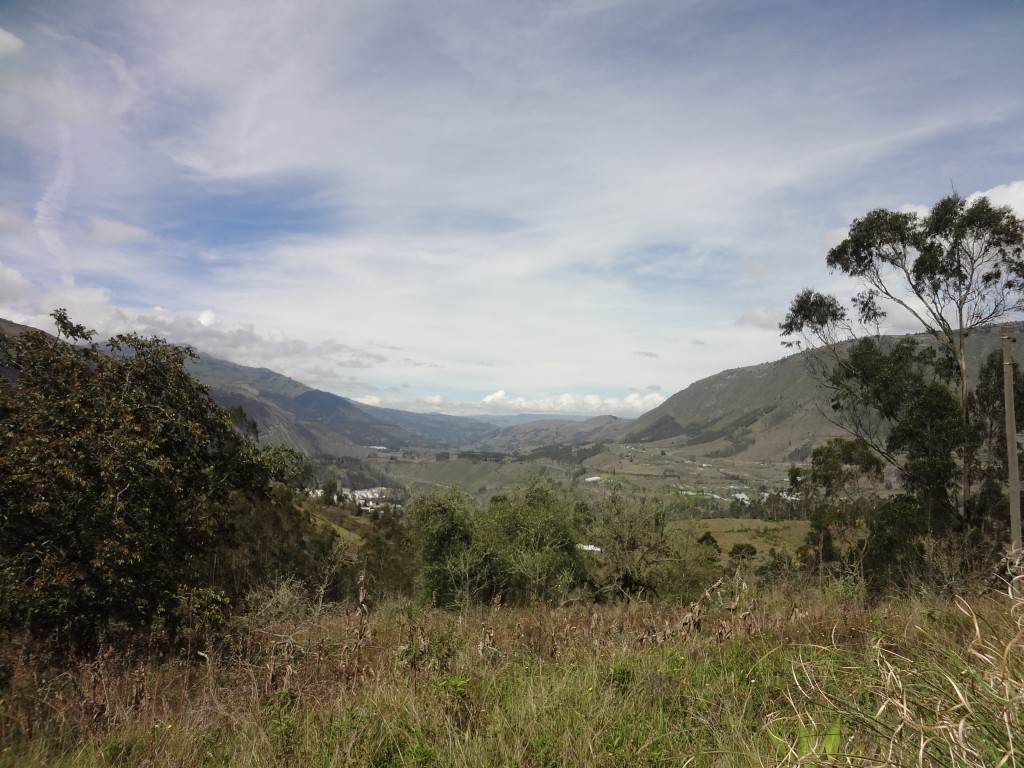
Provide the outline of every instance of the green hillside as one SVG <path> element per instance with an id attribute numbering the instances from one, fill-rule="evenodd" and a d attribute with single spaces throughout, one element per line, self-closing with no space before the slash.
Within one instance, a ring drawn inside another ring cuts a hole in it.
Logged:
<path id="1" fill-rule="evenodd" d="M 660 443 L 695 456 L 730 457 L 753 461 L 801 461 L 815 447 L 830 437 L 843 434 L 841 429 L 831 423 L 827 391 L 810 372 L 808 357 L 812 352 L 805 351 L 770 363 L 728 370 L 694 383 L 639 418 L 615 437 L 625 443 Z M 975 376 L 987 354 L 1000 349 L 1003 330 L 1008 327 L 1013 335 L 1024 338 L 1024 324 L 1016 323 L 980 329 L 967 339 L 968 360 Z M 915 335 L 922 343 L 935 346 L 934 340 L 928 335 Z"/>

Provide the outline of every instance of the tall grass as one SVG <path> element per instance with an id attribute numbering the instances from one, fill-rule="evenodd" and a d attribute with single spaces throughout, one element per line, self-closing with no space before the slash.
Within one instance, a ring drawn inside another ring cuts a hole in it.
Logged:
<path id="1" fill-rule="evenodd" d="M 967 766 L 1024 765 L 1020 720 L 1024 712 L 1022 635 L 1007 598 L 996 595 L 971 602 L 915 599 L 864 608 L 844 583 L 758 593 L 737 580 L 717 585 L 694 604 L 475 609 L 459 614 L 423 610 L 399 601 L 366 612 L 364 603 L 333 612 L 294 609 L 288 618 L 281 616 L 282 595 L 256 619 L 238 622 L 221 642 L 165 659 L 146 648 L 111 650 L 90 661 L 60 667 L 11 644 L 0 657 L 0 766 L 567 766 L 934 765 Z"/>

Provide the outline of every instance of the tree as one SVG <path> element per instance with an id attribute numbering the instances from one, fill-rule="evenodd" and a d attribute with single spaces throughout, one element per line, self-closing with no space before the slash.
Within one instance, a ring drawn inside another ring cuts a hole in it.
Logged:
<path id="1" fill-rule="evenodd" d="M 472 597 L 471 572 L 467 565 L 467 553 L 472 540 L 471 517 L 476 507 L 471 498 L 462 493 L 455 485 L 448 488 L 436 489 L 413 500 L 408 507 L 404 518 L 416 566 L 415 589 L 423 603 L 445 608 L 466 602 Z"/>
<path id="2" fill-rule="evenodd" d="M 13 379 L 0 382 L 0 624 L 88 650 L 111 623 L 135 630 L 149 625 L 158 617 L 172 617 L 191 591 L 207 586 L 200 578 L 204 558 L 228 534 L 233 497 L 258 497 L 287 469 L 288 457 L 272 449 L 263 451 L 233 427 L 230 415 L 211 400 L 206 389 L 185 370 L 186 363 L 196 357 L 190 350 L 133 334 L 114 336 L 103 351 L 92 339 L 95 333 L 73 323 L 63 308 L 53 313 L 59 337 L 33 331 L 0 340 L 0 366 L 13 371 Z"/>
<path id="3" fill-rule="evenodd" d="M 337 504 L 338 488 L 338 483 L 334 478 L 330 478 L 321 485 L 321 503 L 326 506 L 334 506 Z"/>
<path id="4" fill-rule="evenodd" d="M 593 507 L 588 537 L 590 542 L 600 547 L 600 553 L 595 553 L 590 578 L 599 599 L 644 599 L 678 597 L 686 600 L 695 598 L 718 574 L 717 552 L 712 545 L 699 543 L 691 531 L 678 526 L 669 526 L 666 509 L 660 500 L 645 497 L 629 498 L 617 489 L 605 496 Z"/>
<path id="5" fill-rule="evenodd" d="M 410 555 L 411 543 L 400 510 L 381 516 L 365 536 L 358 553 L 360 567 L 365 570 L 369 586 L 375 596 L 386 594 L 408 594 L 412 590 L 414 571 L 414 562 Z"/>
<path id="6" fill-rule="evenodd" d="M 489 508 L 474 516 L 472 554 L 478 576 L 487 583 L 481 583 L 481 597 L 486 600 L 497 599 L 510 603 L 526 604 L 536 601 L 561 601 L 583 582 L 583 564 L 577 544 L 579 540 L 578 525 L 571 500 L 561 491 L 550 485 L 535 481 L 524 487 L 519 487 L 492 499 Z"/>
<path id="7" fill-rule="evenodd" d="M 709 547 L 715 551 L 716 553 L 721 551 L 721 548 L 716 538 L 712 535 L 710 531 L 705 531 L 698 539 L 698 544 Z"/>
<path id="8" fill-rule="evenodd" d="M 901 307 L 935 340 L 943 354 L 938 363 L 957 388 L 961 422 L 961 510 L 970 499 L 973 456 L 972 447 L 966 437 L 970 430 L 970 379 L 964 342 L 978 327 L 1024 310 L 1024 223 L 1007 207 L 994 207 L 984 196 L 970 202 L 955 193 L 937 202 L 925 216 L 879 209 L 853 221 L 847 239 L 829 251 L 826 261 L 829 268 L 855 279 L 861 288 L 852 301 L 852 314 L 834 297 L 808 289 L 797 295 L 780 329 L 791 345 L 801 343 L 792 337 L 837 351 L 839 342 L 859 336 L 858 331 L 872 331 L 876 337 L 887 314 L 881 302 Z M 839 353 L 833 358 L 840 366 L 847 362 Z"/>
<path id="9" fill-rule="evenodd" d="M 328 595 L 323 593 L 325 571 L 338 565 L 338 548 L 344 544 L 333 527 L 316 524 L 308 513 L 298 507 L 296 494 L 284 484 L 278 484 L 267 494 L 252 495 L 235 492 L 223 506 L 226 528 L 211 555 L 205 558 L 206 564 L 198 574 L 199 582 L 209 584 L 222 591 L 232 602 L 243 600 L 255 589 L 286 579 L 317 588 L 323 598 L 339 599 L 344 591 L 335 584 Z"/>
<path id="10" fill-rule="evenodd" d="M 755 546 L 747 542 L 737 542 L 730 550 L 728 554 L 731 559 L 739 561 L 745 561 L 754 558 L 757 554 L 757 550 Z"/>
<path id="11" fill-rule="evenodd" d="M 1005 529 L 1008 522 L 1008 503 L 1002 492 L 1008 472 L 1007 463 L 1007 444 L 1005 431 L 1004 366 L 1001 352 L 997 350 L 991 353 L 982 364 L 976 385 L 971 397 L 972 423 L 975 432 L 979 458 L 977 471 L 980 488 L 976 495 L 972 517 L 987 528 L 998 530 Z M 1014 376 L 1014 395 L 1016 403 L 1024 403 L 1024 371 L 1017 365 Z M 1024 428 L 1024 408 L 1017 407 L 1016 414 L 1018 434 Z"/>
<path id="12" fill-rule="evenodd" d="M 850 453 L 841 463 L 865 468 L 868 448 L 897 469 L 905 491 L 915 497 L 925 512 L 929 534 L 948 527 L 956 513 L 956 485 L 957 461 L 973 451 L 974 444 L 955 395 L 946 382 L 936 377 L 936 357 L 933 349 L 923 348 L 913 339 L 901 339 L 893 343 L 868 337 L 851 344 L 842 362 L 826 375 L 826 380 L 833 388 L 832 406 L 835 411 L 842 413 L 856 437 L 853 441 L 835 441 L 835 445 Z M 812 477 L 824 478 L 831 483 L 824 468 L 836 464 L 827 447 L 815 449 L 812 455 Z M 881 477 L 880 465 L 873 476 Z M 830 496 L 836 490 L 828 487 Z"/>

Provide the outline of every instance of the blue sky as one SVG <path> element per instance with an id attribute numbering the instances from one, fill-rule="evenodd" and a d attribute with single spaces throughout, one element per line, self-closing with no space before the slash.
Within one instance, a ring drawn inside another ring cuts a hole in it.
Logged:
<path id="1" fill-rule="evenodd" d="M 58 306 L 105 334 L 131 329 L 155 333 L 239 363 L 273 368 L 317 387 L 375 404 L 452 413 L 550 412 L 639 414 L 701 377 L 783 356 L 776 327 L 794 294 L 806 286 L 846 293 L 851 286 L 827 273 L 823 257 L 853 219 L 876 207 L 927 206 L 955 189 L 1024 209 L 1024 3 L 713 0 L 416 0 L 219 0 L 98 0 L 88 3 L 6 0 L 0 17 L 0 316 L 49 328 L 48 312 Z"/>

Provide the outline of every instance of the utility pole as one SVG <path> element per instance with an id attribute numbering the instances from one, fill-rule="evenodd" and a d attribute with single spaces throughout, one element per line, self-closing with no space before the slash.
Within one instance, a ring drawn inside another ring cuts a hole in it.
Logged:
<path id="1" fill-rule="evenodd" d="M 1005 331 L 1002 337 L 1003 345 L 1005 420 L 1007 443 L 1009 496 L 1011 531 L 1011 552 L 1016 553 L 1022 548 L 1021 533 L 1020 482 L 1018 466 L 1018 447 L 1017 443 L 1014 394 L 1015 364 L 1013 360 L 1012 345 L 1016 340 Z"/>

